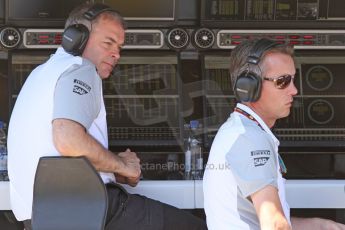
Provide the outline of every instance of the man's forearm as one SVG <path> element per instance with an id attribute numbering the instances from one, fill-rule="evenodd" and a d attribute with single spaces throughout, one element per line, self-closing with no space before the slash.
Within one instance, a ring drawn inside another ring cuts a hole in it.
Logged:
<path id="1" fill-rule="evenodd" d="M 285 217 L 283 209 L 281 205 L 277 188 L 273 186 L 268 185 L 251 195 L 251 198 L 260 222 L 261 229 L 284 230 L 291 230 L 291 226 L 290 226 L 288 221 Z"/>
<path id="2" fill-rule="evenodd" d="M 107 172 L 117 172 L 121 171 L 121 161 L 118 156 L 114 154 L 102 146 L 101 144 L 85 131 L 84 127 L 78 123 L 73 121 L 62 119 L 58 119 L 53 121 L 53 135 L 54 143 L 58 151 L 64 156 L 70 156 L 74 157 L 79 156 L 86 156 L 97 170 Z"/>

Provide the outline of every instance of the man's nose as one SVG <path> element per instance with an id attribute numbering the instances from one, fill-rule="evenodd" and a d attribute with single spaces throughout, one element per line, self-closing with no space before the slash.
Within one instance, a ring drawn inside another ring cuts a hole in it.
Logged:
<path id="1" fill-rule="evenodd" d="M 119 51 L 115 51 L 111 53 L 111 57 L 115 59 L 115 61 L 119 60 L 120 56 L 120 52 Z"/>
<path id="2" fill-rule="evenodd" d="M 297 95 L 298 91 L 296 86 L 294 82 L 295 81 L 292 81 L 289 86 L 291 93 L 291 95 L 294 95 L 292 96 Z"/>

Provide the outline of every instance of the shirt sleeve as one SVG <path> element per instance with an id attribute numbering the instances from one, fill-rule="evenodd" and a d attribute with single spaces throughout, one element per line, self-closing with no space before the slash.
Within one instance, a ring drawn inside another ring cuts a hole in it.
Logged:
<path id="1" fill-rule="evenodd" d="M 226 160 L 228 163 L 238 185 L 238 188 L 244 197 L 247 197 L 268 185 L 271 185 L 277 188 L 278 187 L 277 180 L 277 164 L 274 150 L 273 150 L 272 146 L 266 136 L 258 136 L 249 138 L 243 135 L 240 135 L 226 156 Z"/>
<path id="2" fill-rule="evenodd" d="M 101 89 L 101 80 L 98 76 L 93 66 L 89 65 L 84 66 L 74 65 L 62 74 L 57 83 L 55 88 L 54 97 L 53 120 L 59 118 L 69 119 L 77 122 L 84 126 L 88 130 L 92 123 L 97 117 L 100 111 L 101 105 L 102 90 Z"/>

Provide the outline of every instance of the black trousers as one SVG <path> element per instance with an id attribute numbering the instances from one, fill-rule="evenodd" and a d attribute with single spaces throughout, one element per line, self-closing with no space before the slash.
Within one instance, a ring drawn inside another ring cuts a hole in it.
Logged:
<path id="1" fill-rule="evenodd" d="M 169 230 L 207 230 L 205 221 L 183 210 L 177 208 L 143 196 L 135 194 L 129 194 L 120 184 L 107 184 L 108 202 L 108 211 L 107 213 L 105 230 Z M 31 225 L 31 220 L 25 220 L 24 225 L 26 230 L 32 230 Z"/>
<path id="2" fill-rule="evenodd" d="M 105 230 L 134 230 L 138 229 L 143 230 L 205 230 L 207 229 L 205 221 L 183 210 L 177 208 L 143 196 L 135 194 L 130 194 L 121 186 L 117 184 L 107 184 L 108 200 L 108 210 Z"/>

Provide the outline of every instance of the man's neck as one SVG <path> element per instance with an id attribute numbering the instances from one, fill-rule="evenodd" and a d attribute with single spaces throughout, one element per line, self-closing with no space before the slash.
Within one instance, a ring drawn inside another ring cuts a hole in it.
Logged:
<path id="1" fill-rule="evenodd" d="M 256 113 L 264 122 L 269 128 L 272 128 L 274 125 L 276 121 L 277 120 L 273 118 L 258 104 L 249 102 L 247 103 L 243 103 Z"/>

